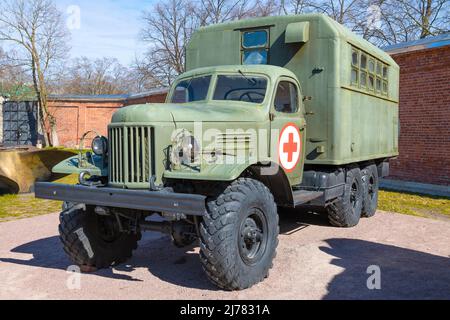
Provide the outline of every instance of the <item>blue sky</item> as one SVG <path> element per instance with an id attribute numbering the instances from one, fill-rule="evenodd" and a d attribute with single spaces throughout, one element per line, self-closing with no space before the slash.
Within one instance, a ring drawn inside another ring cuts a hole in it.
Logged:
<path id="1" fill-rule="evenodd" d="M 65 14 L 66 22 L 75 27 L 70 28 L 71 36 L 70 46 L 72 47 L 70 54 L 72 58 L 83 56 L 90 58 L 111 57 L 117 58 L 121 63 L 126 65 L 133 61 L 136 55 L 139 56 L 145 51 L 146 44 L 140 41 L 138 35 L 143 23 L 142 20 L 142 10 L 151 8 L 154 0 L 56 0 L 55 2 L 58 8 Z M 77 16 L 78 7 L 79 9 L 79 29 L 77 23 L 73 24 Z"/>

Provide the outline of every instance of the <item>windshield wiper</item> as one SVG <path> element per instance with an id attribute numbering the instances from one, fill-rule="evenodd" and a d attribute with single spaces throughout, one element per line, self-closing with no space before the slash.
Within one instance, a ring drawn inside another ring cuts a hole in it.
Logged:
<path id="1" fill-rule="evenodd" d="M 251 79 L 246 76 L 241 70 L 238 70 L 239 74 L 243 75 L 241 76 L 243 77 L 247 80 L 249 84 L 253 86 L 257 84 L 257 81 L 255 79 Z"/>

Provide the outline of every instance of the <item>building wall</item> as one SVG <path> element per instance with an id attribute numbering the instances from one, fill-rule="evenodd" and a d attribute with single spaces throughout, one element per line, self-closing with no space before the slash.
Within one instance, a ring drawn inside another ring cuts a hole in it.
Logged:
<path id="1" fill-rule="evenodd" d="M 391 161 L 391 177 L 397 179 L 425 183 L 445 185 L 450 185 L 450 46 L 396 54 L 392 56 L 401 67 L 400 84 L 400 122 L 401 128 L 399 144 L 400 155 L 397 160 Z"/>
<path id="2" fill-rule="evenodd" d="M 125 102 L 125 106 L 138 104 L 153 103 L 164 103 L 167 95 L 166 93 L 157 93 L 159 94 L 150 95 L 137 98 L 130 98 L 126 101 Z"/>
<path id="3" fill-rule="evenodd" d="M 49 112 L 55 116 L 57 125 L 57 133 L 60 144 L 67 147 L 74 147 L 78 146 L 81 138 L 84 133 L 91 130 L 98 132 L 98 134 L 105 135 L 107 134 L 107 126 L 111 119 L 113 113 L 119 108 L 123 106 L 123 102 L 119 101 L 113 102 L 109 101 L 105 102 L 98 101 L 94 102 L 84 101 L 51 101 L 49 104 Z"/>
<path id="4" fill-rule="evenodd" d="M 102 135 L 107 135 L 107 127 L 111 120 L 112 116 L 116 110 L 122 107 L 135 104 L 154 103 L 165 101 L 166 94 L 158 94 L 141 97 L 134 99 L 112 101 L 99 98 L 89 100 L 84 99 L 78 101 L 74 99 L 66 100 L 60 100 L 56 99 L 49 102 L 49 112 L 55 116 L 57 125 L 57 132 L 60 145 L 67 147 L 78 147 L 81 138 L 85 132 L 93 130 Z M 90 138 L 85 144 L 85 146 L 90 146 Z"/>

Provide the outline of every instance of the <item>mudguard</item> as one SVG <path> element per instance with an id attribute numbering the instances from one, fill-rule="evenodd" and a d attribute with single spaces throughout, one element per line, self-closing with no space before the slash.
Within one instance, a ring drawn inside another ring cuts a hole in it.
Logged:
<path id="1" fill-rule="evenodd" d="M 87 172 L 91 176 L 97 176 L 104 177 L 108 176 L 108 168 L 107 164 L 104 160 L 103 157 L 95 155 L 91 153 L 86 153 L 88 154 L 82 156 L 78 155 L 67 159 L 54 166 L 52 170 L 53 173 L 68 174 L 79 174 L 82 172 Z"/>

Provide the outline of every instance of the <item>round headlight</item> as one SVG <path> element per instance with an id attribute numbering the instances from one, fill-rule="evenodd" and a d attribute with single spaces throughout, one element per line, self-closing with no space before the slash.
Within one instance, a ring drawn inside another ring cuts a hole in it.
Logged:
<path id="1" fill-rule="evenodd" d="M 189 165 L 199 163 L 200 147 L 197 141 L 194 136 L 189 133 L 184 132 L 178 136 L 172 148 L 171 156 L 171 160 L 173 164 L 177 165 L 184 164 Z"/>
<path id="2" fill-rule="evenodd" d="M 108 142 L 106 137 L 101 136 L 97 136 L 97 137 L 93 139 L 92 144 L 92 149 L 94 153 L 95 154 L 100 156 L 106 154 L 108 150 Z"/>

